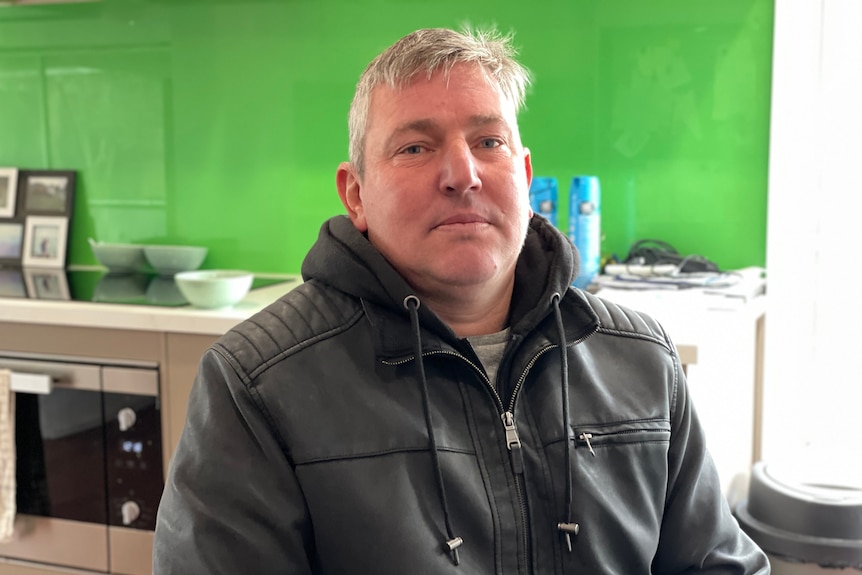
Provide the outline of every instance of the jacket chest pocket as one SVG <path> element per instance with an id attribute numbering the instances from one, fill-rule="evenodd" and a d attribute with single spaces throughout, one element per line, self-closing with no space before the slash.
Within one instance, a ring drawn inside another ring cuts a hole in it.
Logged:
<path id="1" fill-rule="evenodd" d="M 592 455 L 597 455 L 598 451 L 612 447 L 649 443 L 670 443 L 670 422 L 666 419 L 646 419 L 609 423 L 598 423 L 578 425 L 574 426 L 573 434 L 575 439 L 577 448 L 586 450 Z"/>

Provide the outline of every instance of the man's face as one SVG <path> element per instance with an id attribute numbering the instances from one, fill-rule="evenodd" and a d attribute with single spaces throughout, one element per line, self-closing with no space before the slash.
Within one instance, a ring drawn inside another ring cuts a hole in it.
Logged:
<path id="1" fill-rule="evenodd" d="M 531 215 L 528 192 L 532 173 L 529 152 L 521 145 L 514 106 L 485 77 L 477 65 L 456 64 L 447 81 L 440 72 L 428 79 L 421 74 L 400 91 L 379 85 L 372 94 L 365 145 L 365 170 L 361 179 L 349 164 L 341 164 L 337 178 L 339 192 L 354 224 L 419 293 L 443 293 L 454 288 L 510 282 Z"/>

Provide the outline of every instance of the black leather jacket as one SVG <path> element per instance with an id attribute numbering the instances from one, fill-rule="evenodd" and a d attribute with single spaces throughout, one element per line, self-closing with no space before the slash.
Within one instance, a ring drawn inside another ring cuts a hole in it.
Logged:
<path id="1" fill-rule="evenodd" d="M 303 265 L 304 284 L 222 337 L 203 357 L 190 401 L 187 424 L 171 466 L 157 521 L 154 557 L 156 575 L 275 574 L 562 574 L 769 573 L 766 557 L 738 527 L 725 502 L 671 342 L 655 320 L 571 288 L 578 258 L 567 239 L 541 218 L 534 218 L 518 267 L 510 323 L 512 338 L 501 364 L 495 391 L 468 342 L 457 337 L 427 307 L 407 305 L 412 290 L 345 217 L 329 220 Z"/>

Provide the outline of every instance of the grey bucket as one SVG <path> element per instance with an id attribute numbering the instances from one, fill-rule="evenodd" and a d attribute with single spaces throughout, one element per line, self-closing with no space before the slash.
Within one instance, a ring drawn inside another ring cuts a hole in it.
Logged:
<path id="1" fill-rule="evenodd" d="M 811 472 L 811 467 L 801 466 L 797 470 L 760 462 L 753 466 L 748 497 L 735 506 L 734 513 L 743 530 L 768 554 L 773 562 L 773 574 L 790 573 L 818 573 L 836 569 L 862 570 L 862 482 L 857 478 L 834 480 Z M 801 569 L 810 564 L 811 569 Z"/>

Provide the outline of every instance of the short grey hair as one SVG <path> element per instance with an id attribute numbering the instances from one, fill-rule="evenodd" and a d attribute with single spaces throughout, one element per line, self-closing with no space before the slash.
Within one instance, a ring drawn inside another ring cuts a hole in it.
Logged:
<path id="1" fill-rule="evenodd" d="M 418 30 L 403 37 L 371 61 L 360 77 L 349 112 L 349 158 L 360 174 L 364 171 L 365 138 L 372 92 L 377 86 L 384 84 L 393 89 L 400 89 L 407 85 L 415 75 L 423 73 L 429 78 L 438 70 L 447 75 L 456 63 L 474 63 L 481 66 L 489 79 L 496 82 L 503 96 L 514 104 L 516 112 L 524 107 L 526 89 L 531 80 L 530 72 L 515 59 L 517 51 L 512 44 L 512 34 L 504 35 L 495 30 L 457 32 L 451 29 L 436 28 Z"/>

